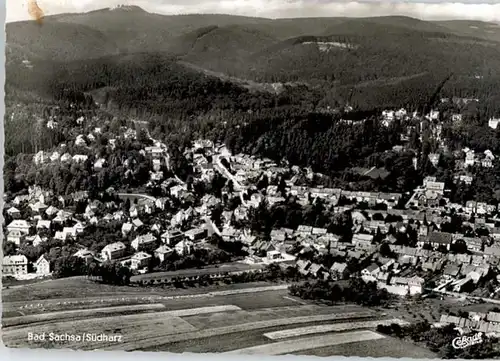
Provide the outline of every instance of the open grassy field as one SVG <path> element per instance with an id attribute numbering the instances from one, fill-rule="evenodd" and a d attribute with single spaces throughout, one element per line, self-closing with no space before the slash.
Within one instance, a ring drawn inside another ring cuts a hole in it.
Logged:
<path id="1" fill-rule="evenodd" d="M 260 345 L 269 344 L 270 339 L 264 336 L 265 333 L 276 332 L 285 330 L 289 327 L 293 327 L 293 325 L 278 325 L 273 327 L 267 327 L 263 329 L 256 329 L 208 337 L 192 339 L 164 344 L 159 344 L 146 348 L 142 348 L 143 351 L 160 351 L 171 352 L 216 353 L 222 353 L 231 351 L 236 348 L 243 348 L 252 347 Z M 301 323 L 301 327 L 314 327 L 320 325 L 328 325 L 334 322 L 342 323 L 342 320 L 334 321 L 329 320 L 319 321 L 313 318 L 311 322 Z"/>
<path id="2" fill-rule="evenodd" d="M 122 305 L 173 300 L 179 298 L 214 297 L 281 289 L 286 292 L 287 285 L 279 285 L 274 283 L 262 282 L 228 285 L 213 285 L 205 287 L 194 287 L 182 289 L 173 288 L 127 287 L 112 286 L 94 282 L 83 278 L 73 278 L 47 281 L 42 284 L 28 285 L 19 288 L 2 290 L 4 311 L 30 310 L 40 308 L 46 311 L 52 307 L 58 310 L 65 308 L 69 309 L 82 308 L 96 304 L 117 305 Z"/>
<path id="3" fill-rule="evenodd" d="M 333 356 L 347 356 L 370 357 L 412 358 L 434 358 L 438 357 L 433 352 L 410 343 L 406 342 L 390 337 L 385 337 L 385 338 L 368 341 L 353 343 L 335 345 L 313 349 L 299 351 L 294 353 L 294 355 L 303 355 L 324 357 Z"/>
<path id="4" fill-rule="evenodd" d="M 356 306 L 334 307 L 325 307 L 312 305 L 289 306 L 264 308 L 253 310 L 245 310 L 229 313 L 217 313 L 202 315 L 191 316 L 184 319 L 199 329 L 210 328 L 224 327 L 232 325 L 245 324 L 256 322 L 282 319 L 304 317 L 311 317 L 323 315 L 327 318 L 332 315 L 338 319 L 350 319 L 374 317 L 376 314 L 367 310 Z"/>
<path id="5" fill-rule="evenodd" d="M 95 303 L 88 299 L 73 300 L 73 302 L 65 304 L 55 300 L 51 300 L 50 303 L 42 303 L 40 308 L 35 302 L 32 308 L 4 303 L 3 318 L 7 318 L 41 314 L 67 310 L 90 310 L 107 306 L 112 307 L 116 305 L 128 305 L 145 306 L 155 303 L 164 305 L 165 309 L 172 310 L 210 306 L 220 306 L 229 304 L 238 306 L 243 309 L 258 309 L 264 307 L 276 307 L 301 305 L 292 299 L 286 298 L 287 290 L 278 290 L 276 291 L 252 292 L 249 294 L 238 293 L 233 295 L 215 296 L 207 293 L 204 297 L 184 298 L 166 298 L 162 296 L 153 297 L 149 300 L 145 300 L 141 297 L 126 297 L 122 299 L 104 297 L 97 299 Z"/>
<path id="6" fill-rule="evenodd" d="M 114 286 L 95 282 L 84 277 L 72 277 L 70 278 L 58 279 L 30 284 L 23 285 L 22 287 L 6 288 L 2 289 L 2 298 L 4 302 L 18 302 L 22 304 L 29 302 L 40 302 L 44 300 L 48 301 L 55 299 L 68 302 L 74 299 L 83 299 L 88 298 L 93 299 L 101 297 L 141 297 L 166 295 L 173 296 L 222 291 L 238 290 L 252 288 L 276 286 L 276 283 L 260 282 L 227 285 L 225 284 L 216 284 L 204 287 L 178 288 L 157 286 L 157 287 Z"/>
<path id="7" fill-rule="evenodd" d="M 122 306 L 99 308 L 72 310 L 44 313 L 32 315 L 7 318 L 3 319 L 2 323 L 4 327 L 23 325 L 43 322 L 47 322 L 64 319 L 65 320 L 92 317 L 100 317 L 111 314 L 123 314 L 133 312 L 153 311 L 154 310 L 164 309 L 164 304 L 148 304 L 146 305 L 138 305 Z"/>

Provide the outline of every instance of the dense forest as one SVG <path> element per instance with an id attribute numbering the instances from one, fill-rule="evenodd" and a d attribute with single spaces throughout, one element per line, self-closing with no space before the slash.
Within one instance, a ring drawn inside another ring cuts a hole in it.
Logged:
<path id="1" fill-rule="evenodd" d="M 286 159 L 292 164 L 309 167 L 330 177 L 321 181 L 324 185 L 356 189 L 404 192 L 414 189 L 425 175 L 439 171 L 427 165 L 427 155 L 435 146 L 428 142 L 424 131 L 423 145 L 414 133 L 409 146 L 417 152 L 393 153 L 392 148 L 401 143 L 400 134 L 410 123 L 393 122 L 388 128 L 380 122 L 381 101 L 367 111 L 355 110 L 345 113 L 340 105 L 345 101 L 334 92 L 305 85 L 287 85 L 278 93 L 248 89 L 216 77 L 204 75 L 180 64 L 168 54 L 151 54 L 141 53 L 62 63 L 40 61 L 34 71 L 40 76 L 29 77 L 11 72 L 7 80 L 6 152 L 8 156 L 51 148 L 63 141 L 74 139 L 77 131 L 76 119 L 82 116 L 109 121 L 115 118 L 112 128 L 125 124 L 125 120 L 137 118 L 148 122 L 151 135 L 178 149 L 198 136 L 225 142 L 233 152 L 242 152 L 268 157 L 277 161 Z M 494 96 L 491 102 L 476 103 L 474 107 L 463 108 L 464 122 L 457 126 L 444 119 L 443 131 L 453 147 L 473 146 L 480 150 L 498 151 L 497 135 L 486 126 L 488 114 L 494 113 Z M 439 94 L 446 82 L 418 84 L 414 78 L 415 84 L 400 94 L 408 95 L 406 106 L 408 110 L 427 110 L 434 105 L 448 116 L 461 108 L 455 105 L 448 109 L 439 102 Z M 352 171 L 353 167 L 385 168 L 389 178 L 366 178 Z M 54 131 L 43 126 L 50 116 L 63 126 Z M 113 185 L 116 175 L 106 174 L 99 183 Z M 420 172 L 415 172 L 413 158 L 422 152 Z M 30 104 L 15 103 L 13 99 L 20 99 L 19 95 L 36 100 Z M 99 154 L 103 153 L 107 140 L 106 136 L 98 138 Z M 391 94 L 394 107 L 403 100 L 398 95 Z M 7 161 L 7 174 L 19 169 Z M 56 103 L 59 108 L 57 118 L 51 110 Z M 28 172 L 22 172 L 26 180 L 35 177 Z M 80 184 L 88 186 L 84 172 Z M 122 155 L 115 157 L 119 163 L 125 155 L 118 149 Z M 53 182 L 58 191 L 67 193 Z M 127 144 L 122 152 L 131 151 Z M 63 169 L 57 169 L 61 175 L 67 172 Z M 85 165 L 87 172 L 91 172 L 90 165 Z M 392 87 L 390 92 L 396 92 L 398 87 Z M 455 81 L 453 76 L 446 81 Z"/>
<path id="2" fill-rule="evenodd" d="M 446 182 L 454 198 L 461 198 L 445 162 L 436 167 L 429 165 L 428 154 L 438 149 L 426 130 L 414 131 L 409 136 L 409 152 L 394 152 L 393 147 L 401 144 L 403 131 L 418 124 L 396 122 L 387 127 L 381 124 L 381 110 L 404 108 L 422 115 L 432 108 L 439 108 L 447 145 L 453 150 L 468 146 L 481 151 L 488 149 L 499 153 L 498 134 L 487 128 L 487 118 L 499 114 L 500 48 L 493 35 L 471 37 L 470 32 L 450 31 L 446 26 L 405 18 L 347 19 L 296 19 L 288 21 L 220 16 L 200 16 L 164 17 L 135 9 L 133 13 L 98 11 L 83 15 L 63 15 L 51 18 L 39 45 L 30 25 L 19 23 L 10 26 L 7 69 L 5 130 L 8 180 L 13 189 L 20 189 L 28 179 L 48 180 L 55 172 L 62 175 L 77 171 L 73 169 L 28 170 L 23 159 L 8 160 L 20 153 L 32 154 L 42 150 L 51 150 L 60 143 L 74 140 L 79 130 L 75 120 L 82 117 L 122 126 L 132 119 L 147 121 L 150 135 L 169 144 L 179 174 L 188 175 L 181 163 L 182 148 L 197 136 L 225 142 L 231 151 L 248 153 L 311 168 L 326 175 L 318 183 L 328 186 L 354 189 L 405 192 L 413 189 L 425 175 L 434 174 Z M 106 174 L 89 181 L 86 174 L 92 171 L 89 164 L 82 164 L 79 171 L 81 182 L 63 190 L 59 181 L 52 181 L 50 187 L 64 193 L 84 187 L 114 184 L 118 174 Z M 76 32 L 83 47 L 99 44 L 92 53 L 71 55 L 68 42 L 57 43 L 52 32 L 60 28 Z M 118 36 L 115 28 L 133 15 L 144 35 L 127 29 Z M 479 176 L 477 187 L 463 193 L 468 197 L 489 184 L 496 171 L 490 170 Z M 447 110 L 440 98 L 480 98 L 471 105 L 458 105 L 453 101 Z M 380 176 L 366 177 L 355 168 L 380 168 Z M 99 149 L 89 156 L 103 155 L 108 135 L 98 138 Z M 449 120 L 455 111 L 463 114 L 463 122 L 457 125 Z M 50 118 L 61 126 L 51 130 L 45 125 Z M 140 172 L 130 179 L 131 186 L 144 177 Z M 118 164 L 131 145 L 125 145 L 117 159 Z M 61 47 L 63 51 L 56 62 L 54 52 Z M 414 170 L 414 157 L 418 159 L 419 171 Z M 490 187 L 495 194 L 498 188 L 496 183 Z M 51 110 L 58 106 L 57 117 Z M 482 192 L 481 199 L 492 194 Z"/>

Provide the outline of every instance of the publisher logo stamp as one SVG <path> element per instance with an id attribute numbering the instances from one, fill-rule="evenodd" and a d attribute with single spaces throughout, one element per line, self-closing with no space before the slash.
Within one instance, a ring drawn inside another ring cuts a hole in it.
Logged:
<path id="1" fill-rule="evenodd" d="M 483 342 L 482 335 L 484 335 L 480 332 L 473 335 L 465 335 L 457 337 L 452 341 L 452 346 L 456 349 L 464 349 L 471 346 L 482 343 Z"/>

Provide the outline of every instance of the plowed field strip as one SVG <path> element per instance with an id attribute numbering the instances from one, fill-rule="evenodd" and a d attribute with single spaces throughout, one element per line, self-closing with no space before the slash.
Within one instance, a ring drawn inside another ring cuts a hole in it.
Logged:
<path id="1" fill-rule="evenodd" d="M 348 312 L 350 313 L 328 314 L 309 316 L 293 317 L 246 323 L 241 324 L 189 332 L 182 334 L 165 336 L 160 334 L 158 337 L 147 338 L 143 338 L 138 335 L 133 342 L 126 342 L 122 344 L 118 344 L 105 348 L 107 350 L 123 350 L 130 351 L 143 349 L 165 344 L 222 335 L 278 326 L 285 326 L 302 323 L 306 323 L 323 321 L 344 320 L 374 316 L 372 312 Z"/>
<path id="2" fill-rule="evenodd" d="M 226 352 L 226 354 L 245 355 L 276 355 L 287 354 L 300 351 L 342 344 L 359 342 L 384 338 L 384 336 L 371 331 L 355 331 L 353 332 L 330 334 L 305 338 L 291 340 L 273 343 Z"/>
<path id="3" fill-rule="evenodd" d="M 308 335 L 318 333 L 335 332 L 339 332 L 365 328 L 373 328 L 380 324 L 386 325 L 397 324 L 401 325 L 408 324 L 407 322 L 399 319 L 391 319 L 387 320 L 380 320 L 368 321 L 354 322 L 330 324 L 297 328 L 265 333 L 264 336 L 272 340 L 279 340 L 288 338 Z"/>
<path id="4" fill-rule="evenodd" d="M 109 314 L 123 312 L 143 311 L 164 309 L 166 307 L 162 304 L 148 304 L 144 305 L 137 305 L 121 306 L 89 309 L 69 310 L 65 311 L 44 313 L 32 315 L 21 316 L 6 318 L 2 320 L 3 327 L 28 324 L 32 323 L 79 317 L 94 317 Z"/>

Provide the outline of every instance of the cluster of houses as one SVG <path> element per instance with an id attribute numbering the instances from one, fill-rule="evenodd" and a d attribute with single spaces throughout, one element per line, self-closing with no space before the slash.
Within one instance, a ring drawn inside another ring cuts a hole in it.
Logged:
<path id="1" fill-rule="evenodd" d="M 498 337 L 500 333 L 500 313 L 491 311 L 486 313 L 478 312 L 468 312 L 466 317 L 442 314 L 438 326 L 447 325 L 454 325 L 460 329 L 464 335 L 472 331 L 482 332 L 488 336 Z"/>
<path id="2" fill-rule="evenodd" d="M 65 143 L 61 143 L 57 148 L 50 152 L 44 151 L 37 152 L 33 157 L 34 164 L 39 166 L 46 164 L 59 162 L 64 163 L 83 163 L 91 160 L 94 170 L 98 171 L 104 168 L 108 165 L 108 160 L 104 158 L 99 154 L 93 155 L 93 147 L 97 142 L 99 136 L 103 134 L 102 128 L 100 127 L 94 127 L 86 134 L 77 134 L 73 142 Z M 163 178 L 163 173 L 160 169 L 164 166 L 168 169 L 170 165 L 170 160 L 166 145 L 164 143 L 154 140 L 153 145 L 144 147 L 140 152 L 143 155 L 152 157 L 152 168 L 150 171 L 150 177 L 151 181 L 161 181 Z M 124 126 L 120 130 L 120 135 L 107 139 L 107 146 L 111 150 L 115 149 L 117 140 L 122 139 L 128 139 L 136 137 L 136 131 Z M 78 125 L 82 125 L 96 123 L 96 119 L 86 119 L 82 116 L 76 120 Z M 57 126 L 57 122 L 50 120 L 46 126 L 52 129 Z M 133 165 L 128 165 L 128 159 L 126 159 L 123 164 L 129 168 Z M 86 125 L 81 129 L 88 129 L 90 125 Z"/>
<path id="3" fill-rule="evenodd" d="M 403 120 L 420 119 L 419 126 L 407 126 L 407 133 L 401 135 L 401 140 L 407 142 L 412 131 L 415 129 L 420 129 L 420 141 L 422 141 L 422 132 L 425 122 L 432 138 L 438 146 L 438 148 L 446 152 L 447 148 L 445 140 L 442 136 L 442 125 L 440 121 L 441 113 L 437 110 L 432 110 L 423 117 L 419 116 L 417 112 L 411 114 L 404 109 L 397 110 L 384 110 L 381 115 L 382 125 L 387 127 L 396 120 Z M 474 152 L 475 150 L 466 147 L 460 152 L 455 152 L 454 155 L 457 170 L 467 172 L 471 167 L 475 166 L 485 168 L 493 168 L 496 157 L 492 151 L 488 149 L 481 153 Z M 452 99 L 442 99 L 442 103 L 451 102 L 457 104 L 464 105 L 474 101 L 477 102 L 477 99 L 465 99 L 456 98 Z M 438 151 L 428 154 L 428 159 L 434 167 L 438 166 L 441 155 Z M 493 117 L 488 120 L 489 128 L 496 130 L 500 121 L 500 118 Z M 453 113 L 451 117 L 452 122 L 457 125 L 462 123 L 462 115 L 459 113 Z M 417 158 L 414 158 L 414 167 L 418 169 Z M 402 149 L 402 146 L 395 146 L 393 150 Z M 465 178 L 466 183 L 470 184 L 469 178 Z"/>
<path id="4" fill-rule="evenodd" d="M 27 258 L 23 255 L 12 255 L 3 257 L 2 264 L 2 272 L 3 276 L 24 276 L 28 274 L 28 269 L 29 263 Z M 38 276 L 49 276 L 51 273 L 50 263 L 42 254 L 37 261 L 33 263 L 34 273 Z"/>
<path id="5" fill-rule="evenodd" d="M 5 226 L 8 241 L 20 245 L 26 242 L 36 247 L 52 237 L 63 242 L 73 239 L 76 244 L 87 226 L 120 221 L 123 240 L 108 244 L 97 253 L 82 247 L 74 255 L 86 260 L 113 261 L 144 272 L 154 257 L 163 263 L 174 252 L 181 256 L 189 255 L 196 248 L 209 247 L 207 240 L 214 233 L 227 242 L 241 241 L 248 256 L 243 262 L 250 264 L 277 262 L 296 262 L 297 270 L 303 275 L 321 278 L 344 279 L 354 272 L 395 294 L 415 294 L 423 291 L 426 273 L 438 273 L 442 274 L 437 287 L 448 287 L 457 292 L 464 292 L 477 283 L 499 264 L 500 246 L 495 245 L 500 238 L 500 234 L 495 217 L 497 206 L 471 201 L 464 205 L 450 203 L 443 183 L 430 176 L 414 192 L 404 207 L 400 207 L 403 194 L 393 193 L 350 191 L 334 188 L 302 186 L 300 180 L 304 176 L 311 181 L 315 175 L 311 169 L 278 165 L 270 159 L 262 159 L 242 154 L 234 155 L 223 145 L 217 145 L 207 140 L 197 140 L 184 154 L 192 163 L 197 180 L 209 183 L 217 172 L 233 183 L 233 190 L 225 186 L 221 195 L 240 199 L 241 203 L 236 209 L 222 212 L 222 224 L 216 225 L 210 219 L 212 209 L 224 200 L 209 194 L 197 200 L 199 205 L 177 210 L 172 213 L 165 211 L 174 199 L 181 201 L 197 199 L 188 185 L 176 177 L 163 179 L 162 167 L 169 164 L 167 146 L 153 139 L 153 145 L 140 150 L 152 159 L 151 182 L 157 184 L 169 195 L 158 198 L 144 196 L 124 210 L 115 203 L 88 199 L 87 192 L 78 192 L 68 196 L 55 196 L 37 187 L 31 187 L 26 195 L 20 195 L 7 202 L 6 212 L 12 221 Z M 270 206 L 285 201 L 282 188 L 275 184 L 268 185 L 265 192 L 258 191 L 254 184 L 265 175 L 271 180 L 287 174 L 285 192 L 295 196 L 297 203 L 305 206 L 321 199 L 335 213 L 349 212 L 354 223 L 352 241 L 345 242 L 324 228 L 300 225 L 295 229 L 282 228 L 272 230 L 268 241 L 262 239 L 240 224 L 248 218 L 251 209 L 259 206 L 264 198 Z M 473 230 L 488 229 L 488 236 L 450 234 L 440 230 L 441 225 L 449 221 L 451 212 L 471 218 L 470 226 Z M 63 157 L 66 153 L 62 144 L 60 149 L 48 154 L 38 152 L 32 160 L 37 164 L 60 161 L 84 161 L 84 152 Z M 30 268 L 24 254 L 6 256 L 3 262 L 9 274 L 24 275 Z M 86 135 L 78 135 L 70 149 L 88 148 L 102 130 L 96 128 Z M 332 254 L 336 261 L 329 267 L 303 259 L 301 253 Z M 417 233 L 418 241 L 414 247 L 401 246 L 394 233 L 407 233 L 410 228 Z M 455 254 L 449 252 L 456 241 L 463 241 L 467 247 L 469 254 Z M 33 268 L 38 272 L 50 273 L 50 266 L 42 255 Z M 84 213 L 76 215 L 68 203 L 84 200 L 87 204 Z M 390 121 L 408 115 L 402 111 L 384 113 L 384 119 Z M 393 256 L 380 255 L 381 243 L 388 244 Z M 160 215 L 163 220 L 145 224 L 146 215 Z M 94 160 L 94 168 L 106 167 L 107 160 L 99 158 Z M 136 136 L 136 132 L 126 128 L 122 135 L 126 138 Z M 494 160 L 494 156 L 487 152 L 481 161 L 482 167 L 485 159 Z M 467 175 L 460 175 L 457 181 L 472 182 Z M 472 153 L 475 165 L 477 159 L 472 151 L 466 151 L 466 163 Z M 27 207 L 32 211 L 28 219 L 21 210 Z M 135 236 L 129 245 L 125 240 L 132 232 Z M 339 205 L 340 199 L 350 200 L 349 205 Z M 433 120 L 440 115 L 432 111 L 428 117 Z M 117 139 L 111 139 L 108 145 L 112 147 Z"/>

